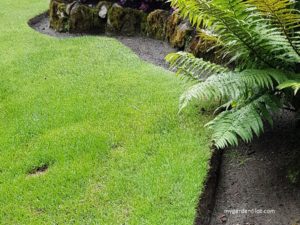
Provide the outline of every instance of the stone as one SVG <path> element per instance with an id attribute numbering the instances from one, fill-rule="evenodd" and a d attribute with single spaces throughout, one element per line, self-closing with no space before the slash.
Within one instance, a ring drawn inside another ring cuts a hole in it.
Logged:
<path id="1" fill-rule="evenodd" d="M 147 14 L 141 10 L 130 8 L 126 8 L 121 6 L 114 0 L 98 1 L 100 0 L 88 0 L 84 1 L 74 0 L 51 0 L 50 7 L 50 27 L 60 32 L 83 33 L 103 33 L 129 36 L 142 34 L 156 39 L 168 41 L 172 47 L 182 50 L 187 50 L 197 56 L 207 56 L 211 57 L 211 51 L 207 51 L 214 44 L 193 35 L 194 29 L 188 21 L 182 19 L 178 11 L 174 11 L 172 14 L 168 11 L 160 9 L 153 11 L 149 14 Z"/>
<path id="2" fill-rule="evenodd" d="M 77 3 L 71 8 L 69 21 L 70 25 L 70 32 L 75 33 L 81 33 L 89 31 L 91 29 L 93 22 L 93 17 L 91 12 L 90 7 Z"/>
<path id="3" fill-rule="evenodd" d="M 123 35 L 130 36 L 141 33 L 146 19 L 146 15 L 143 11 L 130 8 L 124 8 L 118 4 L 114 4 L 109 10 L 108 13 L 107 28 L 106 30 L 108 34 L 119 34 Z"/>
<path id="4" fill-rule="evenodd" d="M 178 11 L 174 11 L 176 12 L 173 12 L 171 16 L 168 18 L 166 26 L 166 40 L 170 42 L 171 38 L 173 35 L 175 31 L 177 26 L 182 22 L 182 20 L 180 16 Z"/>
<path id="5" fill-rule="evenodd" d="M 105 5 L 103 5 L 100 10 L 98 14 L 99 17 L 103 19 L 105 19 L 107 17 L 108 9 Z"/>
<path id="6" fill-rule="evenodd" d="M 66 4 L 58 1 L 51 1 L 50 6 L 49 17 L 50 15 L 50 27 L 55 30 L 59 32 L 65 32 L 69 30 L 68 16 L 66 12 Z"/>
<path id="7" fill-rule="evenodd" d="M 147 18 L 147 35 L 150 37 L 161 40 L 165 40 L 166 38 L 166 28 L 168 19 L 170 15 L 171 14 L 167 11 L 158 9 L 150 13 Z"/>
<path id="8" fill-rule="evenodd" d="M 66 5 L 66 13 L 69 17 L 72 8 L 76 3 L 76 1 L 73 1 L 73 2 Z"/>
<path id="9" fill-rule="evenodd" d="M 72 33 L 88 33 L 104 33 L 105 29 L 105 23 L 106 21 L 101 20 L 98 15 L 98 9 L 94 7 L 90 7 L 82 4 L 76 3 L 72 8 L 70 12 L 69 19 L 69 31 Z"/>
<path id="10" fill-rule="evenodd" d="M 123 7 L 118 4 L 113 4 L 113 5 L 108 12 L 107 30 L 110 32 L 117 32 L 121 30 L 122 26 L 122 21 L 121 21 L 124 15 L 124 11 Z"/>
<path id="11" fill-rule="evenodd" d="M 78 0 L 51 0 L 50 7 L 50 27 L 57 31 L 61 32 L 82 33 L 104 33 L 106 25 L 107 20 L 105 14 L 104 16 L 105 7 L 107 12 L 112 3 L 107 1 L 103 1 L 99 2 L 97 6 L 91 4 L 91 6 L 85 4 L 81 4 Z M 98 16 L 102 8 L 102 17 Z"/>
<path id="12" fill-rule="evenodd" d="M 97 5 L 96 7 L 99 11 L 98 15 L 101 19 L 105 19 L 107 18 L 109 9 L 112 7 L 112 2 L 104 1 L 100 1 Z"/>
<path id="13" fill-rule="evenodd" d="M 196 56 L 212 62 L 220 64 L 224 61 L 218 50 L 220 50 L 215 47 L 217 44 L 217 40 L 213 38 L 207 39 L 209 38 L 203 38 L 203 34 L 205 37 L 207 34 L 210 35 L 205 31 L 199 31 L 198 34 L 193 34 L 195 35 L 190 36 L 190 40 L 187 44 L 185 48 L 185 51 L 189 52 Z"/>
<path id="14" fill-rule="evenodd" d="M 189 22 L 187 21 L 183 21 L 177 26 L 176 26 L 175 30 L 171 36 L 169 38 L 169 42 L 172 47 L 180 49 L 184 49 L 185 46 L 188 39 L 192 33 L 193 29 Z"/>

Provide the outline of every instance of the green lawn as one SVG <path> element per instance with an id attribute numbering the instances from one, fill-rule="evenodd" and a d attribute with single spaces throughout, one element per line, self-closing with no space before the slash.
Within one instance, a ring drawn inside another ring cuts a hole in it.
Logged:
<path id="1" fill-rule="evenodd" d="M 177 115 L 179 95 L 184 89 L 183 85 L 172 73 L 142 61 L 129 49 L 114 39 L 99 37 L 84 37 L 60 40 L 37 33 L 27 26 L 27 20 L 46 9 L 48 0 L 1 0 L 0 21 L 0 218 L 0 224 L 81 224 L 113 224 L 153 224 L 192 224 L 195 216 L 195 209 L 208 167 L 208 161 L 210 157 L 208 135 L 202 126 L 208 119 L 198 114 L 196 107 L 192 107 L 183 114 Z M 49 166 L 45 172 L 32 175 L 32 171 L 41 166 Z"/>

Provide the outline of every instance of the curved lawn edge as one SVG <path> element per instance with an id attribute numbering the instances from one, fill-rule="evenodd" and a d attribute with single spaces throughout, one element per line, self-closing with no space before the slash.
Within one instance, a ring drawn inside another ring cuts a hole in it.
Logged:
<path id="1" fill-rule="evenodd" d="M 171 47 L 169 43 L 165 41 L 158 40 L 143 36 L 130 36 L 110 35 L 87 33 L 81 33 L 83 34 L 75 33 L 63 33 L 57 32 L 49 27 L 49 10 L 48 10 L 30 19 L 27 23 L 29 27 L 38 32 L 45 35 L 52 37 L 61 39 L 66 38 L 73 38 L 77 37 L 88 36 L 107 37 L 116 39 L 124 45 L 131 49 L 141 59 L 154 65 L 168 69 L 169 66 L 165 59 L 166 55 L 172 52 L 178 51 L 175 48 Z"/>
<path id="2" fill-rule="evenodd" d="M 211 151 L 212 153 L 211 158 L 209 162 L 209 170 L 206 179 L 204 183 L 204 188 L 199 196 L 199 200 L 196 209 L 196 213 L 194 223 L 196 225 L 209 225 L 214 208 L 215 204 L 216 197 L 216 193 L 218 185 L 219 175 L 223 151 L 215 149 L 216 148 L 211 147 Z M 59 37 L 66 37 L 70 38 L 85 35 L 90 35 L 88 34 L 72 34 L 66 33 L 64 34 L 58 33 L 49 28 L 47 32 L 51 33 L 46 33 L 37 26 L 41 21 L 48 17 L 49 10 L 48 10 L 32 18 L 28 21 L 28 25 L 33 29 L 39 32 L 50 36 Z M 135 53 L 142 59 L 143 59 L 142 55 Z M 161 63 L 159 64 L 155 63 L 156 65 L 164 67 Z M 131 48 L 135 52 L 131 45 L 127 47 Z M 129 38 L 135 38 L 134 36 Z M 158 40 L 152 39 L 154 41 Z"/>
<path id="3" fill-rule="evenodd" d="M 211 158 L 209 164 L 209 170 L 207 174 L 207 177 L 204 183 L 204 187 L 199 197 L 199 200 L 197 205 L 195 218 L 194 225 L 209 225 L 214 208 L 215 204 L 217 187 L 218 187 L 218 182 L 223 150 L 219 150 L 211 147 L 211 151 L 212 153 Z M 41 33 L 46 34 L 40 28 L 37 24 L 39 24 L 41 20 L 45 19 L 48 15 L 49 11 L 48 10 L 32 18 L 28 21 L 28 25 L 33 29 Z M 63 37 L 71 37 L 69 38 L 80 36 L 82 36 L 77 34 L 65 34 L 57 34 Z M 52 34 L 49 36 L 55 36 L 55 31 L 49 29 Z M 137 53 L 141 59 L 143 59 L 141 55 Z M 130 48 L 134 51 L 131 46 L 127 46 Z M 162 66 L 160 63 L 158 66 Z M 153 41 L 157 40 L 152 39 Z M 133 38 L 135 37 L 130 37 Z M 151 56 L 154 57 L 156 56 Z"/>

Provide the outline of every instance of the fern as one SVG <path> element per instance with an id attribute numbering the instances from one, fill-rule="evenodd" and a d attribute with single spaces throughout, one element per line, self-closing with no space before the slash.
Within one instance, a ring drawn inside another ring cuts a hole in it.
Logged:
<path id="1" fill-rule="evenodd" d="M 220 65 L 215 64 L 213 63 L 207 62 L 200 58 L 195 58 L 192 54 L 184 52 L 179 52 L 177 53 L 173 53 L 169 54 L 166 58 L 166 60 L 170 63 L 171 69 L 176 71 L 178 75 L 181 75 L 192 80 L 196 80 L 200 81 L 205 79 L 208 76 L 212 74 L 225 72 L 229 71 L 229 69 Z"/>
<path id="2" fill-rule="evenodd" d="M 182 16 L 187 18 L 200 30 L 203 26 L 207 29 L 212 30 L 213 36 L 225 59 L 229 57 L 228 63 L 235 62 L 237 68 L 232 70 L 224 66 L 214 64 L 195 57 L 190 54 L 182 52 L 170 54 L 166 59 L 181 78 L 195 82 L 190 88 L 183 93 L 180 99 L 180 110 L 184 109 L 193 99 L 201 103 L 212 101 L 220 103 L 215 111 L 224 110 L 206 125 L 213 130 L 212 138 L 216 147 L 223 148 L 229 145 L 237 145 L 239 138 L 248 143 L 254 136 L 263 132 L 263 121 L 266 120 L 272 123 L 272 113 L 281 107 L 281 98 L 288 93 L 281 90 L 293 87 L 295 95 L 300 89 L 299 75 L 297 73 L 300 58 L 299 54 L 300 50 L 300 12 L 294 8 L 294 2 L 290 0 L 170 0 L 172 6 L 179 8 Z"/>
<path id="3" fill-rule="evenodd" d="M 249 95 L 261 90 L 274 90 L 274 85 L 280 84 L 288 79 L 285 73 L 272 69 L 259 70 L 255 69 L 250 69 L 239 72 L 230 71 L 229 69 L 209 62 L 206 62 L 201 59 L 194 58 L 191 54 L 179 52 L 180 53 L 172 53 L 166 58 L 171 65 L 171 68 L 176 69 L 178 75 L 202 81 L 189 88 L 180 98 L 180 111 L 187 106 L 190 101 L 197 99 L 203 102 L 206 101 L 214 101 L 235 100 L 243 96 Z M 204 82 L 202 75 L 206 73 L 206 76 L 211 75 Z"/>
<path id="4" fill-rule="evenodd" d="M 213 130 L 213 134 L 212 139 L 214 143 L 217 148 L 223 148 L 229 145 L 238 145 L 238 137 L 240 137 L 243 141 L 248 142 L 252 140 L 254 134 L 259 135 L 263 130 L 263 118 L 267 119 L 272 125 L 272 118 L 271 114 L 275 111 L 279 109 L 281 105 L 279 100 L 267 94 L 266 94 L 247 102 L 242 106 L 221 113 L 212 121 L 205 125 Z"/>
<path id="5" fill-rule="evenodd" d="M 294 1 L 286 0 L 247 0 L 249 5 L 254 5 L 259 12 L 264 16 L 270 19 L 273 25 L 277 27 L 287 39 L 289 43 L 295 52 L 300 55 L 299 43 L 296 43 L 299 41 L 299 37 L 294 35 L 295 29 L 300 27 L 300 15 L 294 7 L 295 3 Z"/>
<path id="6" fill-rule="evenodd" d="M 223 4 L 219 4 L 220 0 L 216 1 L 194 0 L 176 0 L 171 1 L 173 6 L 180 8 L 183 16 L 189 17 L 192 23 L 198 26 L 203 23 L 208 27 L 211 27 L 219 36 L 220 40 L 226 48 L 226 52 L 224 54 L 232 56 L 231 61 L 237 61 L 237 63 L 247 68 L 255 66 L 267 67 L 271 67 L 275 68 L 280 67 L 287 69 L 291 67 L 292 62 L 299 59 L 298 55 L 295 55 L 294 51 L 291 47 L 286 38 L 282 36 L 280 31 L 274 27 L 271 27 L 269 21 L 250 11 L 245 10 L 245 3 L 242 1 L 235 0 L 235 4 L 229 4 L 234 0 L 222 0 Z M 235 11 L 241 12 L 242 7 L 244 16 L 235 16 Z M 252 60 L 248 60 L 250 56 Z"/>
<path id="7" fill-rule="evenodd" d="M 294 90 L 294 94 L 295 96 L 300 89 L 300 80 L 288 80 L 282 83 L 278 86 L 278 89 L 281 90 L 288 88 L 292 88 Z"/>

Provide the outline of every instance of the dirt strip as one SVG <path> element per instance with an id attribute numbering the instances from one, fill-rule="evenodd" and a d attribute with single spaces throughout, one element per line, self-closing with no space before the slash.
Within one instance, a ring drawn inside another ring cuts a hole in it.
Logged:
<path id="1" fill-rule="evenodd" d="M 241 144 L 239 147 L 225 150 L 222 159 L 219 184 L 217 190 L 216 203 L 211 221 L 210 225 L 300 225 L 300 185 L 290 183 L 293 176 L 293 171 L 300 171 L 300 129 L 297 129 L 294 121 L 293 114 L 284 110 L 275 120 L 274 128 L 266 128 L 266 133 L 259 138 L 255 139 L 251 144 Z"/>

